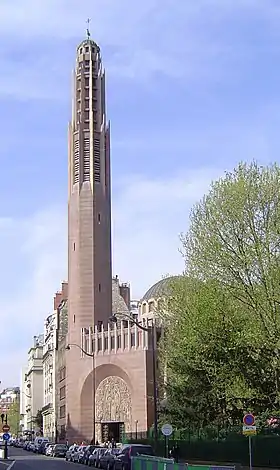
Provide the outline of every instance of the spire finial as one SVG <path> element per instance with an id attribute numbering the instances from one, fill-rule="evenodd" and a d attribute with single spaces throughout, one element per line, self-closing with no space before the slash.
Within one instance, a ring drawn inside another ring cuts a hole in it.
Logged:
<path id="1" fill-rule="evenodd" d="M 87 27 L 86 33 L 87 35 L 87 39 L 89 40 L 91 35 L 89 27 L 91 20 L 89 17 L 86 22 L 88 26 Z"/>

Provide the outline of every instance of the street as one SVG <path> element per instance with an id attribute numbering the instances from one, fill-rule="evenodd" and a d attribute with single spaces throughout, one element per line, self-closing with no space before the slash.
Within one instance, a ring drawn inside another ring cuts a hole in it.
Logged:
<path id="1" fill-rule="evenodd" d="M 74 470 L 75 467 L 81 468 L 81 465 L 76 464 L 67 462 L 63 459 L 47 457 L 43 455 L 37 455 L 23 450 L 19 448 L 9 447 L 9 458 L 10 462 L 6 462 L 0 461 L 0 470 L 70 470 L 69 465 Z"/>

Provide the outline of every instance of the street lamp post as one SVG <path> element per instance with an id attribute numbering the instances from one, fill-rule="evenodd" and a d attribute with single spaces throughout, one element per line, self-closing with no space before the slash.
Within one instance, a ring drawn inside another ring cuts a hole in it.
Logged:
<path id="1" fill-rule="evenodd" d="M 79 345 L 74 343 L 71 343 L 66 346 L 65 350 L 69 350 L 72 348 L 70 347 L 75 347 L 79 349 L 85 356 L 93 358 L 92 359 L 92 389 L 93 409 L 93 442 L 95 445 L 96 439 L 96 405 L 95 400 L 96 402 L 95 391 L 96 382 L 95 373 L 95 357 L 94 353 L 92 354 L 91 354 L 86 351 Z"/>
<path id="2" fill-rule="evenodd" d="M 158 417 L 157 394 L 157 384 L 156 363 L 156 359 L 155 338 L 155 334 L 154 321 L 151 327 L 145 327 L 136 320 L 126 313 L 120 313 L 119 316 L 128 320 L 133 324 L 137 326 L 141 330 L 147 332 L 151 331 L 152 351 L 152 364 L 153 386 L 153 397 L 154 419 L 154 436 L 155 444 L 157 444 L 158 438 Z M 118 320 L 118 316 L 115 314 L 108 319 L 113 323 L 116 323 Z"/>

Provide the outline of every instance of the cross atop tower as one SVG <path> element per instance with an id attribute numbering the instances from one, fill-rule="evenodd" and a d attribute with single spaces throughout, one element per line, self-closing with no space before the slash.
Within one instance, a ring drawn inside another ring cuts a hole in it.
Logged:
<path id="1" fill-rule="evenodd" d="M 88 26 L 87 27 L 86 33 L 87 35 L 87 39 L 89 40 L 91 35 L 90 30 L 90 24 L 91 20 L 89 17 L 86 22 Z"/>

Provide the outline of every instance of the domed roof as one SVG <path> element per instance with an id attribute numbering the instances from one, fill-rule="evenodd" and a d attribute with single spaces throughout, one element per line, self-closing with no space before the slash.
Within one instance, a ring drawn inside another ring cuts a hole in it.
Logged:
<path id="1" fill-rule="evenodd" d="M 91 39 L 87 38 L 88 39 L 84 39 L 77 47 L 77 50 L 81 49 L 80 48 L 89 45 L 87 46 L 91 46 L 97 49 L 99 53 L 100 49 L 100 48 L 96 42 Z"/>
<path id="2" fill-rule="evenodd" d="M 168 288 L 170 284 L 170 282 L 178 277 L 179 276 L 169 276 L 171 277 L 164 278 L 159 281 L 151 287 L 148 290 L 144 295 L 141 300 L 141 302 L 146 301 L 147 301 L 153 298 L 156 299 L 163 296 L 168 293 Z"/>

